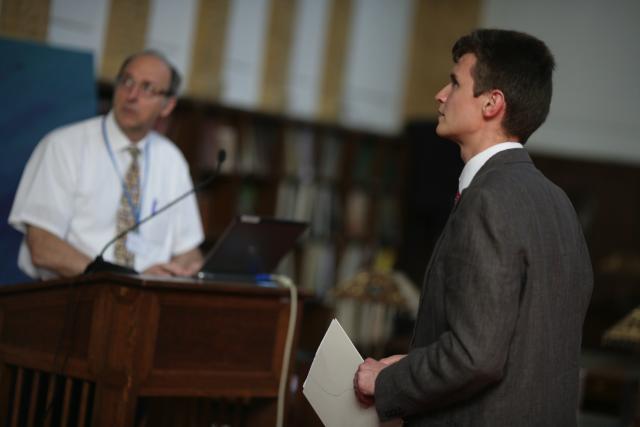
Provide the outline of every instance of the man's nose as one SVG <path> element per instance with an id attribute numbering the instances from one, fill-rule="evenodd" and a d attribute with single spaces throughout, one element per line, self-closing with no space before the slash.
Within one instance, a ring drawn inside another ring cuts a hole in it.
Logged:
<path id="1" fill-rule="evenodd" d="M 437 93 L 436 94 L 434 98 L 439 103 L 444 103 L 446 100 L 448 95 L 448 91 L 449 85 L 447 85 L 444 87 Z"/>

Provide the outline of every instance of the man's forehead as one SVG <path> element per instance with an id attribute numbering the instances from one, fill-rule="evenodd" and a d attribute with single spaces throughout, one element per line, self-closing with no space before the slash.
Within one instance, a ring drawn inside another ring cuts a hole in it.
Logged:
<path id="1" fill-rule="evenodd" d="M 476 55 L 472 53 L 464 53 L 466 54 L 462 55 L 454 65 L 454 68 L 458 67 L 472 66 L 476 61 Z"/>
<path id="2" fill-rule="evenodd" d="M 459 77 L 463 74 L 470 75 L 473 68 L 476 62 L 476 56 L 471 53 L 466 53 L 460 57 L 456 63 L 455 62 L 452 68 L 451 75 Z"/>
<path id="3" fill-rule="evenodd" d="M 169 68 L 165 62 L 153 55 L 141 55 L 131 60 L 124 69 L 122 73 L 129 74 L 135 74 L 147 78 L 156 80 L 161 79 L 170 79 L 170 75 L 171 73 Z"/>

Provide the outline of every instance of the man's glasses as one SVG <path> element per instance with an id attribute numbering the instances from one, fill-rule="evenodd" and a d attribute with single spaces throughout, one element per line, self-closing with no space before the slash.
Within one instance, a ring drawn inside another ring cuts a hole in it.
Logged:
<path id="1" fill-rule="evenodd" d="M 169 96 L 169 90 L 162 90 L 155 88 L 153 84 L 146 81 L 138 82 L 129 75 L 122 75 L 117 77 L 116 81 L 116 85 L 121 88 L 131 91 L 136 87 L 138 87 L 140 95 L 146 98 L 150 98 L 156 96 Z"/>

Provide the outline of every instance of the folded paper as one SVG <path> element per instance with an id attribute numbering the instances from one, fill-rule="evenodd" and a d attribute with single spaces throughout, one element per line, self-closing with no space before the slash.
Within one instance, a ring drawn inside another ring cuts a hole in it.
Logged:
<path id="1" fill-rule="evenodd" d="M 319 346 L 306 379 L 303 385 L 303 393 L 323 423 L 327 427 L 376 427 L 380 425 L 375 409 L 372 407 L 364 409 L 359 403 L 355 395 L 353 381 L 358 365 L 364 361 L 353 344 L 337 320 L 333 319 Z"/>

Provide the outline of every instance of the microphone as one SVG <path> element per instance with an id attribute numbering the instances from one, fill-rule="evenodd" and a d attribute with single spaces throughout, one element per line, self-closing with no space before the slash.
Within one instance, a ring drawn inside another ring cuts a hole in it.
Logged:
<path id="1" fill-rule="evenodd" d="M 226 158 L 226 150 L 220 149 L 217 154 L 217 165 L 213 174 L 199 183 L 189 190 L 156 211 L 152 213 L 130 227 L 119 233 L 106 244 L 95 259 L 87 266 L 83 274 L 87 274 L 101 272 L 110 272 L 128 274 L 138 274 L 138 272 L 133 268 L 109 262 L 104 260 L 103 256 L 107 249 L 119 239 L 125 236 L 130 232 L 135 230 L 143 224 L 160 214 L 190 195 L 199 191 L 211 183 L 220 173 L 222 165 Z"/>

